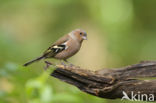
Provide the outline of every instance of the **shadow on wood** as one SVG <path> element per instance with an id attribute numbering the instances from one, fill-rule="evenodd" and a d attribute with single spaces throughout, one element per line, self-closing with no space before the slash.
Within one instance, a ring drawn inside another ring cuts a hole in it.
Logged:
<path id="1" fill-rule="evenodd" d="M 154 99 L 152 100 L 156 101 L 156 78 L 154 80 L 154 78 L 156 75 L 156 61 L 147 61 L 137 64 L 121 68 L 113 69 L 104 69 L 96 71 L 92 71 L 83 69 L 79 67 L 71 65 L 57 65 L 55 70 L 54 71 L 51 75 L 52 76 L 70 84 L 71 84 L 79 88 L 80 90 L 85 92 L 96 96 L 99 97 L 110 99 L 122 98 L 124 96 L 124 92 L 130 99 L 132 96 L 132 91 L 134 94 L 138 94 L 134 97 L 137 99 L 143 99 L 146 101 L 150 101 L 145 97 L 147 96 L 142 97 L 144 98 L 138 97 L 145 94 L 148 96 L 151 96 L 151 93 L 154 97 L 150 99 Z"/>

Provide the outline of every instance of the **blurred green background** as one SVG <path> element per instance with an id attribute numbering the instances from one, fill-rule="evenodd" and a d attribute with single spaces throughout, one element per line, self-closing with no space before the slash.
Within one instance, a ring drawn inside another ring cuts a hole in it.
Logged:
<path id="1" fill-rule="evenodd" d="M 22 66 L 24 63 L 41 55 L 43 51 L 49 47 L 55 40 L 74 29 L 79 28 L 84 29 L 88 34 L 88 41 L 84 42 L 80 52 L 70 59 L 68 60 L 76 65 L 78 65 L 87 69 L 97 70 L 103 68 L 115 68 L 131 64 L 136 63 L 142 60 L 155 60 L 156 58 L 156 8 L 156 0 L 1 0 L 0 3 L 0 103 L 112 103 L 121 102 L 120 99 L 116 100 L 108 100 L 95 97 L 82 92 L 75 87 L 60 81 L 54 78 L 49 76 L 50 71 L 43 71 L 44 64 L 43 61 L 37 62 L 26 68 Z M 51 60 L 56 63 L 60 63 L 56 60 Z"/>

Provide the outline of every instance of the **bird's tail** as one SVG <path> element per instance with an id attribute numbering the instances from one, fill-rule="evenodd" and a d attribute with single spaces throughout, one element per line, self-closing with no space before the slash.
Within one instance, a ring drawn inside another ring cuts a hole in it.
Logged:
<path id="1" fill-rule="evenodd" d="M 44 58 L 44 56 L 40 56 L 42 57 L 39 57 L 35 59 L 24 64 L 24 66 L 27 66 L 31 64 Z"/>

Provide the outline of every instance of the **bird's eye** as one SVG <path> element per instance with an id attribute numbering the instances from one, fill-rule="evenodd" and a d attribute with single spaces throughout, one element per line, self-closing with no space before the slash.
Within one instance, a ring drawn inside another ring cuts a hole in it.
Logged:
<path id="1" fill-rule="evenodd" d="M 81 35 L 84 33 L 80 32 L 80 36 Z"/>

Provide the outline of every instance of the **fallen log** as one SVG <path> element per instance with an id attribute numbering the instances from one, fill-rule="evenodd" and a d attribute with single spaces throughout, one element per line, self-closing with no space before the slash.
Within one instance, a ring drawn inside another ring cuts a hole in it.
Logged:
<path id="1" fill-rule="evenodd" d="M 156 101 L 156 78 L 153 77 L 156 77 L 156 61 L 145 61 L 143 62 L 138 63 L 140 64 L 131 65 L 126 67 L 113 69 L 104 69 L 96 71 L 87 70 L 73 65 L 57 65 L 56 68 L 51 75 L 52 76 L 77 87 L 82 91 L 98 97 L 110 99 L 115 99 L 119 98 L 124 99 L 137 99 L 148 101 Z"/>

